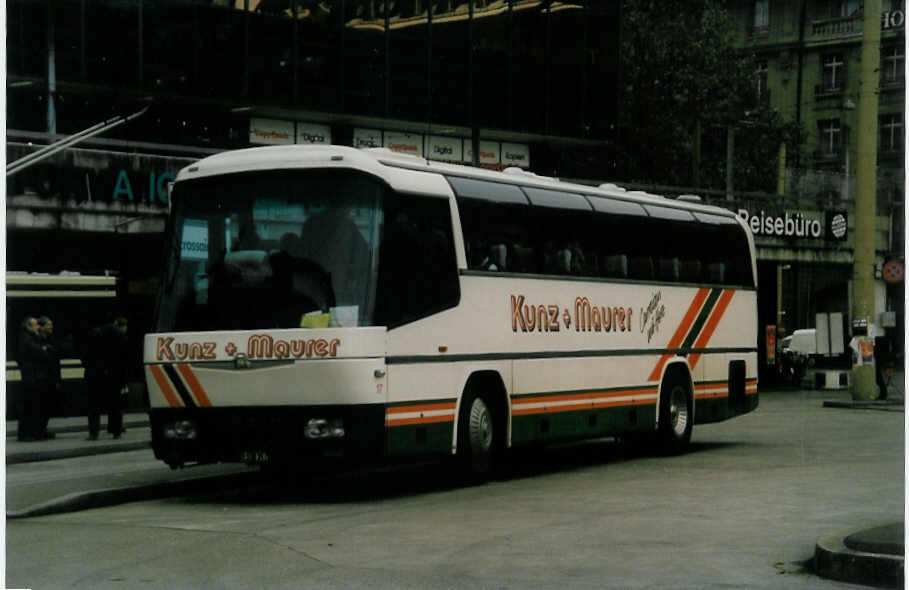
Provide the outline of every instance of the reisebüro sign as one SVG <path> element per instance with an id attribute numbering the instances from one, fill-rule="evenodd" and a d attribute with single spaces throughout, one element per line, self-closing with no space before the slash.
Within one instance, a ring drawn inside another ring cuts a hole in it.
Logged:
<path id="1" fill-rule="evenodd" d="M 830 211 L 826 212 L 812 211 L 789 211 L 770 213 L 761 210 L 753 214 L 748 209 L 738 209 L 737 214 L 748 226 L 755 236 L 762 236 L 778 238 L 794 238 L 814 240 L 842 241 L 846 240 L 848 227 L 846 211 Z"/>

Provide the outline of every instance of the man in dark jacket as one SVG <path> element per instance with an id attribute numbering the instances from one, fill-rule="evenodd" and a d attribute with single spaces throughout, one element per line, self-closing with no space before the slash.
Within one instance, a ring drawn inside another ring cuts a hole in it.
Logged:
<path id="1" fill-rule="evenodd" d="M 37 373 L 37 367 L 46 353 L 43 347 L 39 333 L 37 320 L 33 317 L 26 317 L 22 322 L 18 338 L 17 359 L 23 387 L 18 424 L 18 433 L 17 437 L 19 441 L 34 441 L 42 438 L 39 426 L 41 411 L 41 392 L 38 384 Z"/>
<path id="2" fill-rule="evenodd" d="M 100 427 L 100 413 L 108 412 L 107 431 L 115 438 L 120 438 L 123 432 L 121 395 L 125 392 L 127 377 L 127 320 L 121 317 L 110 323 L 94 328 L 89 335 L 83 362 L 86 369 L 86 381 L 89 389 L 88 394 L 89 408 L 88 417 L 89 433 L 88 440 L 97 440 Z"/>
<path id="3" fill-rule="evenodd" d="M 46 439 L 55 438 L 55 434 L 48 431 L 47 427 L 50 417 L 59 404 L 59 397 L 62 392 L 62 383 L 59 351 L 54 336 L 54 328 L 52 320 L 46 316 L 42 316 L 37 319 L 39 339 L 44 353 L 36 362 L 36 375 L 38 387 L 40 391 L 40 409 L 37 427 L 40 438 Z"/>

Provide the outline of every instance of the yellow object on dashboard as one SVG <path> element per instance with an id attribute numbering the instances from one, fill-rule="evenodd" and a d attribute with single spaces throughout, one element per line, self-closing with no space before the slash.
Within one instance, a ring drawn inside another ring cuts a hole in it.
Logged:
<path id="1" fill-rule="evenodd" d="M 331 313 L 309 313 L 302 316 L 300 324 L 300 327 L 305 328 L 328 328 L 331 322 Z"/>

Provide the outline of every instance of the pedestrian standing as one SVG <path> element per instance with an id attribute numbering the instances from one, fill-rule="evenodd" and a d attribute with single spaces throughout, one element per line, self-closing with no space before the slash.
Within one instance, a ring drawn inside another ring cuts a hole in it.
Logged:
<path id="1" fill-rule="evenodd" d="M 41 394 L 37 377 L 37 369 L 42 357 L 46 354 L 42 345 L 37 319 L 33 317 L 26 317 L 22 322 L 18 336 L 17 351 L 17 360 L 20 371 L 22 387 L 21 402 L 19 407 L 18 432 L 17 437 L 18 441 L 34 441 L 40 439 L 39 427 L 41 412 L 40 406 Z"/>
<path id="2" fill-rule="evenodd" d="M 40 340 L 45 353 L 39 360 L 37 373 L 40 392 L 40 410 L 38 428 L 40 438 L 47 439 L 55 438 L 55 434 L 46 429 L 50 418 L 58 406 L 59 398 L 62 393 L 62 384 L 59 352 L 56 344 L 53 321 L 48 316 L 40 316 L 37 321 Z"/>
<path id="3" fill-rule="evenodd" d="M 890 344 L 889 339 L 885 336 L 874 338 L 874 353 L 875 361 L 876 383 L 879 389 L 878 400 L 887 400 L 888 396 L 888 380 L 887 373 L 890 369 Z"/>
<path id="4" fill-rule="evenodd" d="M 90 332 L 83 360 L 86 371 L 86 380 L 88 388 L 88 419 L 89 433 L 88 440 L 97 440 L 100 428 L 100 414 L 106 412 L 108 416 L 107 430 L 115 439 L 119 439 L 124 431 L 123 422 L 122 396 L 127 390 L 127 320 L 119 316 L 111 323 L 98 326 Z"/>

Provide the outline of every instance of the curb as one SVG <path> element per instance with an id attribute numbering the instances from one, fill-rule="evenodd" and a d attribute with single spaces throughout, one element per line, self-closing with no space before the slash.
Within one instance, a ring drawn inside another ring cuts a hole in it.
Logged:
<path id="1" fill-rule="evenodd" d="M 9 454 L 6 458 L 6 465 L 36 462 L 87 456 L 131 451 L 151 448 L 151 440 L 129 442 L 113 444 L 104 444 L 65 449 L 32 451 Z"/>
<path id="2" fill-rule="evenodd" d="M 905 407 L 902 400 L 897 401 L 847 401 L 843 402 L 837 401 L 824 401 L 822 407 L 829 408 L 859 409 L 898 412 L 905 412 Z"/>
<path id="3" fill-rule="evenodd" d="M 138 501 L 144 501 L 181 494 L 197 493 L 216 490 L 242 483 L 242 480 L 259 473 L 254 471 L 217 475 L 204 475 L 173 481 L 142 485 L 71 493 L 40 504 L 19 510 L 7 511 L 6 518 L 10 520 L 65 513 Z"/>
<path id="4" fill-rule="evenodd" d="M 61 433 L 88 432 L 88 426 L 86 422 L 82 424 L 52 427 L 47 428 L 50 432 Z M 141 428 L 150 426 L 150 421 L 146 418 L 144 419 L 129 421 L 124 421 L 123 428 Z M 6 431 L 6 438 L 16 438 L 18 434 L 18 427 L 14 428 L 8 428 Z M 100 427 L 102 431 L 106 428 L 106 423 L 101 423 Z"/>
<path id="5" fill-rule="evenodd" d="M 831 534 L 821 537 L 816 546 L 814 561 L 814 571 L 818 576 L 844 582 L 888 588 L 903 588 L 904 576 L 904 558 L 902 554 L 875 553 L 855 550 L 846 546 L 845 539 L 855 534 L 855 529 Z"/>

